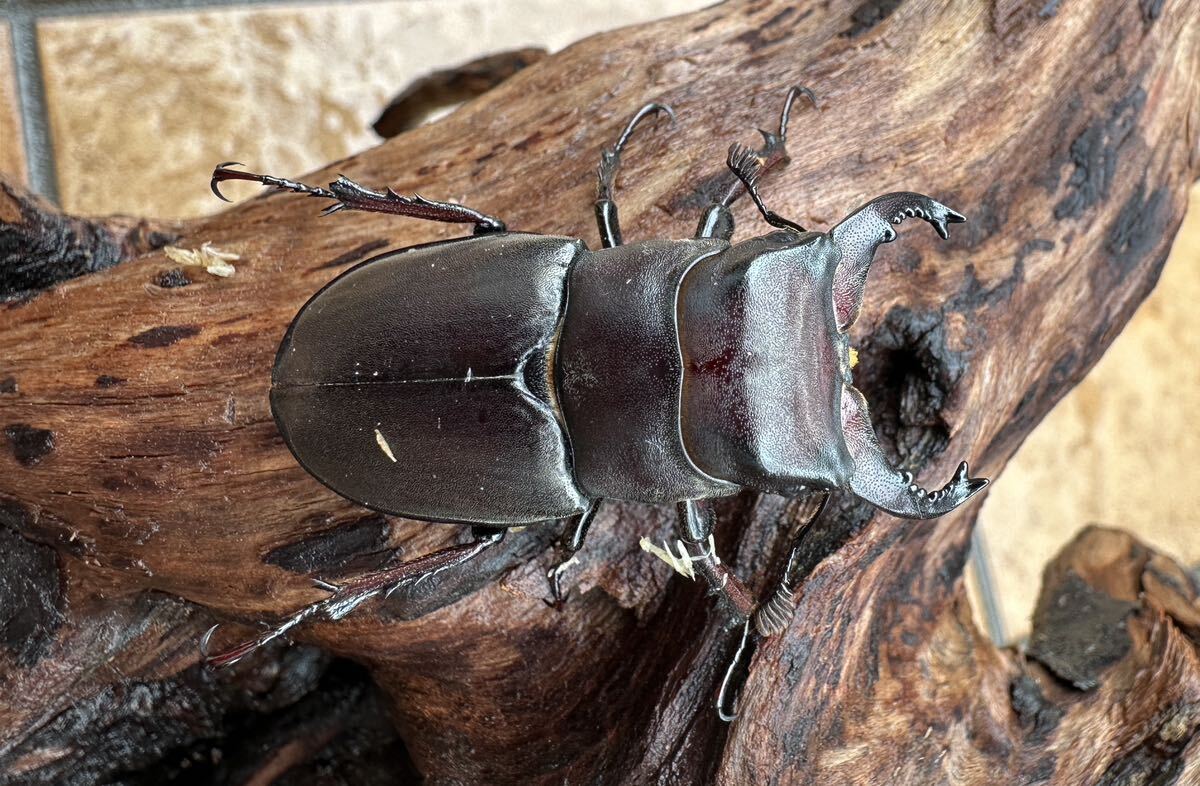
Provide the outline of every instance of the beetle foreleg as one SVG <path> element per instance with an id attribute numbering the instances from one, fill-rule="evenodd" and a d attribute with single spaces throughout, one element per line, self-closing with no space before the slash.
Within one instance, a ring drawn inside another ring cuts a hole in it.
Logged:
<path id="1" fill-rule="evenodd" d="M 692 570 L 703 578 L 708 585 L 710 592 L 723 598 L 740 620 L 750 619 L 756 606 L 753 597 L 747 588 L 721 561 L 715 551 L 715 546 L 711 537 L 716 515 L 711 501 L 706 499 L 680 501 L 678 506 L 681 549 L 686 547 L 685 557 L 688 561 Z"/>
<path id="2" fill-rule="evenodd" d="M 439 222 L 475 224 L 475 234 L 506 231 L 506 225 L 499 219 L 463 205 L 427 199 L 421 195 L 403 196 L 388 188 L 381 192 L 372 190 L 342 176 L 325 188 L 312 186 L 283 178 L 230 169 L 236 162 L 227 162 L 215 168 L 209 185 L 215 195 L 223 200 L 230 201 L 219 192 L 219 183 L 230 180 L 242 180 L 256 182 L 272 187 L 336 201 L 321 213 L 327 215 L 345 209 L 392 214 Z"/>
<path id="3" fill-rule="evenodd" d="M 796 99 L 801 96 L 807 97 L 814 107 L 819 108 L 815 95 L 807 87 L 795 86 L 788 91 L 776 133 L 758 129 L 764 140 L 763 147 L 755 151 L 737 143 L 731 145 L 727 158 L 729 173 L 733 175 L 723 185 L 723 195 L 712 203 L 700 220 L 695 237 L 700 238 L 719 238 L 728 240 L 732 237 L 734 226 L 730 205 L 744 193 L 749 193 L 769 223 L 776 226 L 803 230 L 798 225 L 779 216 L 765 207 L 757 191 L 757 182 L 766 173 L 787 164 L 790 158 L 786 148 L 787 135 L 791 112 Z"/>
<path id="4" fill-rule="evenodd" d="M 744 674 L 740 667 L 747 664 L 756 642 L 751 623 L 748 619 L 743 626 L 742 636 L 736 651 L 727 668 L 718 693 L 716 704 L 719 718 L 726 723 L 731 722 L 737 718 L 737 695 L 743 682 L 748 675 L 748 667 Z"/>
<path id="5" fill-rule="evenodd" d="M 419 584 L 448 569 L 464 564 L 503 539 L 505 530 L 496 530 L 480 535 L 468 543 L 443 549 L 410 561 L 364 575 L 346 584 L 334 585 L 319 580 L 315 583 L 324 589 L 334 588 L 329 597 L 304 607 L 261 635 L 215 655 L 209 655 L 208 648 L 217 625 L 210 629 L 199 642 L 205 665 L 219 667 L 231 665 L 263 645 L 283 635 L 310 617 L 319 615 L 334 621 L 344 617 L 368 599 L 382 593 L 385 597 L 401 586 Z"/>
<path id="6" fill-rule="evenodd" d="M 616 174 L 620 164 L 620 156 L 638 124 L 649 115 L 664 112 L 668 115 L 670 122 L 674 121 L 674 111 L 668 106 L 656 103 L 651 103 L 642 107 L 630 120 L 614 146 L 603 150 L 600 164 L 597 171 L 598 178 L 597 197 L 595 203 L 595 213 L 602 244 L 604 248 L 611 248 L 622 244 L 622 239 L 617 206 L 613 198 Z"/>

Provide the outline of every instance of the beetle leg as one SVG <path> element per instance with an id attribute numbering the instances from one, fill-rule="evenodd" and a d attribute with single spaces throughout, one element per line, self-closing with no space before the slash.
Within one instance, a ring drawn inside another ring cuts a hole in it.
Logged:
<path id="1" fill-rule="evenodd" d="M 206 666 L 221 667 L 231 665 L 265 644 L 280 637 L 310 617 L 321 616 L 331 620 L 341 619 L 371 597 L 381 594 L 386 596 L 401 586 L 418 584 L 448 569 L 464 564 L 503 539 L 505 530 L 492 530 L 478 535 L 469 543 L 446 548 L 394 566 L 366 574 L 346 584 L 332 585 L 325 582 L 317 582 L 323 589 L 334 588 L 329 597 L 306 606 L 289 616 L 284 621 L 257 637 L 214 655 L 208 653 L 209 644 L 216 626 L 210 629 L 201 640 L 200 647 Z"/>
<path id="2" fill-rule="evenodd" d="M 701 576 L 709 586 L 710 592 L 723 598 L 741 621 L 751 618 L 755 605 L 753 596 L 741 581 L 724 565 L 716 554 L 711 535 L 716 516 L 711 499 L 683 500 L 678 505 L 681 555 L 676 560 L 686 560 L 688 568 Z"/>
<path id="3" fill-rule="evenodd" d="M 918 217 L 931 224 L 943 239 L 948 237 L 948 224 L 965 222 L 964 216 L 927 196 L 909 192 L 896 192 L 877 197 L 861 207 L 831 230 L 829 234 L 843 256 L 835 272 L 833 287 L 834 304 L 839 330 L 843 332 L 857 319 L 862 303 L 866 279 L 876 251 L 880 244 L 890 242 L 896 238 L 895 225 L 910 217 Z"/>
<path id="4" fill-rule="evenodd" d="M 783 574 L 772 597 L 756 609 L 752 618 L 745 622 L 740 642 L 725 672 L 716 701 L 717 714 L 723 722 L 730 722 L 737 718 L 737 699 L 741 689 L 749 675 L 749 663 L 757 644 L 762 640 L 782 632 L 790 623 L 795 613 L 796 602 L 793 587 L 804 577 L 797 574 L 802 540 L 798 534 L 812 526 L 825 509 L 830 496 L 828 492 L 814 492 L 807 497 L 802 508 L 797 513 L 793 542 Z"/>
<path id="5" fill-rule="evenodd" d="M 656 103 L 651 103 L 642 107 L 630 120 L 614 146 L 603 150 L 600 164 L 597 171 L 598 179 L 597 196 L 594 208 L 603 247 L 608 248 L 623 245 L 617 206 L 613 198 L 616 173 L 620 164 L 620 156 L 638 124 L 647 116 L 661 112 L 667 113 L 670 121 L 674 121 L 674 111 L 668 106 Z"/>
<path id="6" fill-rule="evenodd" d="M 807 97 L 814 107 L 819 108 L 815 95 L 807 87 L 795 86 L 788 91 L 776 133 L 758 129 L 764 140 L 763 148 L 753 151 L 738 143 L 731 145 L 727 157 L 727 165 L 731 176 L 722 184 L 723 194 L 710 205 L 700 220 L 695 237 L 731 239 L 734 229 L 734 223 L 730 207 L 743 193 L 749 193 L 769 224 L 795 229 L 799 226 L 783 218 L 765 208 L 757 191 L 757 181 L 765 174 L 788 163 L 790 159 L 786 146 L 789 121 L 794 102 L 800 96 Z"/>
<path id="7" fill-rule="evenodd" d="M 764 171 L 765 161 L 758 153 L 736 142 L 729 147 L 727 159 L 727 166 L 740 180 L 764 219 L 769 225 L 783 229 L 789 229 L 799 232 L 805 232 L 804 227 L 783 217 L 766 207 L 757 188 L 757 181 Z"/>
<path id="8" fill-rule="evenodd" d="M 916 484 L 911 474 L 899 471 L 893 467 L 882 452 L 871 424 L 866 401 L 861 392 L 852 386 L 846 384 L 843 389 L 841 412 L 845 441 L 856 466 L 848 489 L 857 496 L 888 512 L 901 517 L 926 519 L 940 516 L 950 512 L 988 485 L 988 479 L 969 477 L 967 463 L 961 463 L 952 479 L 941 490 L 930 492 Z"/>
<path id="9" fill-rule="evenodd" d="M 737 698 L 741 688 L 749 674 L 748 665 L 757 641 L 749 619 L 744 624 L 740 642 L 727 668 L 721 683 L 716 702 L 716 707 L 719 719 L 728 724 L 737 718 Z"/>
<path id="10" fill-rule="evenodd" d="M 568 556 L 546 574 L 550 584 L 552 599 L 545 602 L 553 608 L 561 608 L 567 598 L 567 592 L 563 591 L 561 584 L 562 576 L 566 569 L 577 561 L 576 553 L 582 548 L 588 532 L 598 510 L 601 500 L 594 500 L 585 511 L 568 518 L 564 530 L 565 539 L 562 545 Z"/>
<path id="11" fill-rule="evenodd" d="M 327 215 L 346 209 L 392 214 L 439 222 L 475 224 L 475 234 L 507 231 L 504 221 L 463 205 L 426 199 L 420 195 L 403 196 L 388 188 L 381 192 L 371 190 L 343 176 L 331 183 L 328 188 L 315 187 L 283 178 L 230 169 L 237 162 L 228 162 L 215 167 L 210 183 L 213 193 L 223 200 L 230 201 L 219 192 L 219 183 L 230 180 L 242 180 L 255 182 L 278 189 L 334 200 L 333 204 L 323 210 L 322 215 Z"/>

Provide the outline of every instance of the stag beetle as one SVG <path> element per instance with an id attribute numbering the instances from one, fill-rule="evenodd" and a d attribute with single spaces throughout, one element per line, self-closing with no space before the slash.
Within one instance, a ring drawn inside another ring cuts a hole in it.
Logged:
<path id="1" fill-rule="evenodd" d="M 367 598 L 464 563 L 499 542 L 508 528 L 566 520 L 565 549 L 580 549 L 602 499 L 678 505 L 680 552 L 669 559 L 692 566 L 748 621 L 755 609 L 752 597 L 719 560 L 712 547 L 713 500 L 747 488 L 788 496 L 843 489 L 897 516 L 926 519 L 950 512 L 988 483 L 968 476 L 965 461 L 945 488 L 929 493 L 891 466 L 878 445 L 863 396 L 852 384 L 848 330 L 859 315 L 867 275 L 877 247 L 896 238 L 895 223 L 918 216 L 947 238 L 947 225 L 965 217 L 927 196 L 905 192 L 876 197 L 826 233 L 810 231 L 766 208 L 757 188 L 761 175 L 785 163 L 789 114 L 798 95 L 817 103 L 809 89 L 795 86 L 786 97 L 778 128 L 757 151 L 736 143 L 729 148 L 726 178 L 691 239 L 623 243 L 613 188 L 622 153 L 641 120 L 671 108 L 651 102 L 636 113 L 600 161 L 595 212 L 604 249 L 592 252 L 580 239 L 508 231 L 502 220 L 462 205 L 371 190 L 343 177 L 323 188 L 219 165 L 211 177 L 214 194 L 223 180 L 246 180 L 334 201 L 323 214 L 352 209 L 474 225 L 473 236 L 388 252 L 345 271 L 313 296 L 292 321 L 276 356 L 269 400 L 279 431 L 300 465 L 333 491 L 370 509 L 415 519 L 472 525 L 473 540 L 366 575 L 341 586 L 318 582 L 331 596 L 298 611 L 260 637 L 206 660 L 213 665 L 228 664 L 315 614 L 339 619 Z M 747 192 L 774 232 L 734 244 L 730 204 Z M 765 604 L 758 629 L 767 635 L 787 623 L 778 602 Z M 556 598 L 559 571 L 551 573 Z"/>

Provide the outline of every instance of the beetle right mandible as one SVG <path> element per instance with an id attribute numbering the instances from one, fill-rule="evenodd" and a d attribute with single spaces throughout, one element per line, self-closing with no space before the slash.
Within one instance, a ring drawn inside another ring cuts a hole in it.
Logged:
<path id="1" fill-rule="evenodd" d="M 946 486 L 930 493 L 891 466 L 879 447 L 862 394 L 853 385 L 847 332 L 860 313 L 867 274 L 878 246 L 896 238 L 894 226 L 910 216 L 924 219 L 942 235 L 963 216 L 927 196 L 905 192 L 876 197 L 826 233 L 809 231 L 767 209 L 757 189 L 761 176 L 785 163 L 788 119 L 794 101 L 808 89 L 791 89 L 776 130 L 758 151 L 734 144 L 728 154 L 729 181 L 702 217 L 694 239 L 623 242 L 612 191 L 620 156 L 640 120 L 669 108 L 651 103 L 638 112 L 601 160 L 596 213 L 604 249 L 592 252 L 579 239 L 510 232 L 497 217 L 457 204 L 370 190 L 342 177 L 324 189 L 220 165 L 211 183 L 239 179 L 334 200 L 325 213 L 354 209 L 475 225 L 475 236 L 390 252 L 362 263 L 337 276 L 302 308 L 281 343 L 273 373 L 271 406 L 281 434 L 303 468 L 334 491 L 373 510 L 422 520 L 471 524 L 473 540 L 339 585 L 318 582 L 331 596 L 304 608 L 261 637 L 207 660 L 227 664 L 316 614 L 338 619 L 364 600 L 468 561 L 500 540 L 507 528 L 566 521 L 566 547 L 577 551 L 603 498 L 678 505 L 680 552 L 669 560 L 701 574 L 746 620 L 755 612 L 753 598 L 712 552 L 713 500 L 748 488 L 785 496 L 844 490 L 900 517 L 929 518 L 950 512 L 988 483 L 968 476 L 965 462 Z M 733 244 L 731 203 L 747 192 L 775 232 Z M 787 622 L 781 606 L 767 604 L 757 627 L 767 635 Z"/>

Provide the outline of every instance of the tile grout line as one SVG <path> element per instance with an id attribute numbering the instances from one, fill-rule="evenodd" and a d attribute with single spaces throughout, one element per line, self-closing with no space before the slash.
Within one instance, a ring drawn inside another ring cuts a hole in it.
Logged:
<path id="1" fill-rule="evenodd" d="M 1008 644 L 1008 637 L 997 594 L 985 537 L 976 521 L 971 538 L 971 549 L 969 558 L 975 569 L 984 606 L 984 621 L 990 633 L 992 641 L 999 647 Z"/>
<path id="2" fill-rule="evenodd" d="M 45 98 L 45 88 L 37 44 L 36 23 L 32 15 L 19 12 L 8 14 L 13 53 L 13 64 L 16 81 L 25 155 L 30 188 L 55 204 L 59 204 L 57 175 L 49 126 L 48 107 Z"/>
<path id="3" fill-rule="evenodd" d="M 0 12 L 12 18 L 74 17 L 135 12 L 165 12 L 219 8 L 258 8 L 274 6 L 319 5 L 328 5 L 332 0 L 10 0 L 7 11 Z M 358 2 L 370 2 L 370 0 L 349 0 L 349 5 Z"/>

